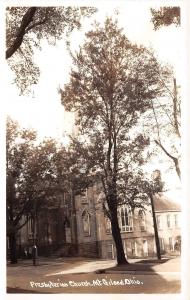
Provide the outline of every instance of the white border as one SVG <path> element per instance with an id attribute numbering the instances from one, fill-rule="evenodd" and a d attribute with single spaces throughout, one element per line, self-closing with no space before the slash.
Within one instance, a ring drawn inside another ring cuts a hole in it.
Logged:
<path id="1" fill-rule="evenodd" d="M 189 250 L 190 246 L 190 203 L 189 199 L 190 191 L 190 137 L 189 130 L 190 126 L 189 121 L 190 117 L 190 89 L 188 81 L 190 78 L 190 39 L 187 37 L 190 36 L 190 1 L 186 0 L 113 0 L 39 0 L 1 0 L 0 7 L 0 18 L 1 22 L 0 26 L 1 32 L 5 32 L 5 16 L 4 11 L 6 6 L 57 6 L 72 5 L 76 6 L 80 5 L 95 6 L 101 7 L 105 5 L 118 5 L 128 2 L 138 4 L 140 1 L 142 5 L 163 6 L 171 5 L 181 6 L 182 12 L 182 26 L 184 34 L 182 41 L 184 49 L 184 61 L 182 62 L 184 66 L 184 87 L 182 93 L 182 98 L 185 99 L 182 107 L 183 127 L 182 150 L 183 157 L 182 162 L 182 175 L 183 199 L 186 199 L 182 207 L 183 216 L 182 233 L 183 244 L 182 251 L 182 294 L 167 294 L 163 295 L 159 294 L 148 294 L 144 295 L 138 294 L 98 294 L 99 297 L 110 300 L 113 299 L 134 299 L 138 298 L 147 299 L 190 299 L 190 288 L 189 286 L 190 278 L 189 274 L 190 260 Z M 68 300 L 72 299 L 76 297 L 83 299 L 98 297 L 96 294 L 54 294 L 50 295 L 30 294 L 5 294 L 6 277 L 5 256 L 6 241 L 5 234 L 5 225 L 6 207 L 4 202 L 0 213 L 1 225 L 1 247 L 0 263 L 1 271 L 4 276 L 1 276 L 0 285 L 0 292 L 4 300 L 5 299 L 30 299 L 35 296 L 42 299 L 48 299 L 53 297 L 60 298 L 67 297 Z M 0 182 L 1 195 L 5 195 L 5 149 L 1 146 L 0 165 L 2 171 L 1 176 L 1 184 Z M 7 101 L 1 96 L 0 129 L 1 127 L 0 142 L 3 146 L 5 142 L 5 132 L 3 108 L 3 101 Z M 0 58 L 2 63 L 1 66 L 5 64 L 4 57 L 4 47 L 0 47 Z M 3 34 L 1 34 L 1 45 L 5 45 L 5 39 Z M 2 71 L 0 77 L 3 86 L 6 79 L 3 76 Z"/>

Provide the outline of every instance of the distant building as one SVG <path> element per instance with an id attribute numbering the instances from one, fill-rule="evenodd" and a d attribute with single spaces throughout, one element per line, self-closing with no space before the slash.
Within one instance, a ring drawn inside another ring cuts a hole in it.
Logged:
<path id="1" fill-rule="evenodd" d="M 159 234 L 160 244 L 162 252 L 163 253 L 171 253 L 177 250 L 180 250 L 181 244 L 181 225 L 180 227 L 181 222 L 180 205 L 177 203 L 164 196 L 157 195 L 156 194 L 154 203 L 156 215 L 157 225 Z"/>

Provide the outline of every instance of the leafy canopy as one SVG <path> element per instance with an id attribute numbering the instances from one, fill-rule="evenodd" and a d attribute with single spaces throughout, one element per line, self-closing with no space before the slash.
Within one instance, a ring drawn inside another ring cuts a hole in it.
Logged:
<path id="1" fill-rule="evenodd" d="M 162 7 L 159 9 L 151 9 L 152 18 L 151 19 L 152 22 L 155 30 L 159 30 L 162 26 L 168 26 L 172 24 L 176 25 L 174 26 L 179 26 L 180 24 L 180 7 L 173 7 L 167 6 L 169 7 Z"/>
<path id="2" fill-rule="evenodd" d="M 91 16 L 97 9 L 90 7 L 69 7 L 8 7 L 6 17 L 6 44 L 7 48 L 6 53 L 6 57 L 11 68 L 15 73 L 16 77 L 15 81 L 23 93 L 29 86 L 37 82 L 40 74 L 39 68 L 33 60 L 34 52 L 35 48 L 40 49 L 40 45 L 43 38 L 49 42 L 49 43 L 54 45 L 57 41 L 69 35 L 74 28 L 79 29 L 81 26 L 81 22 L 82 18 Z"/>
<path id="3" fill-rule="evenodd" d="M 32 216 L 43 209 L 52 206 L 58 208 L 64 193 L 70 194 L 70 184 L 72 181 L 75 194 L 80 193 L 90 182 L 90 178 L 86 177 L 86 167 L 83 163 L 83 172 L 81 172 L 81 163 L 78 157 L 74 156 L 73 152 L 69 149 L 66 150 L 63 145 L 59 144 L 54 139 L 46 139 L 41 142 L 37 141 L 36 131 L 20 128 L 16 122 L 9 118 L 7 119 L 6 142 L 6 149 L 7 153 L 6 157 L 7 163 L 6 167 L 7 183 L 7 211 L 8 233 L 19 230 L 27 221 L 29 216 Z"/>
<path id="4" fill-rule="evenodd" d="M 143 151 L 150 141 L 136 128 L 141 115 L 146 111 L 151 108 L 151 100 L 157 96 L 161 96 L 164 92 L 159 80 L 160 72 L 160 67 L 159 63 L 151 51 L 142 46 L 134 45 L 127 39 L 122 30 L 118 26 L 117 22 L 107 17 L 104 26 L 96 24 L 94 30 L 86 33 L 86 42 L 80 48 L 79 52 L 73 55 L 73 66 L 70 81 L 61 92 L 63 104 L 67 110 L 72 110 L 77 112 L 77 124 L 79 131 L 79 143 L 84 150 L 85 156 L 96 168 L 103 182 L 104 190 L 106 195 L 122 193 L 126 187 L 127 181 L 139 164 L 143 164 L 144 160 Z M 131 182 L 139 182 L 131 179 L 127 182 L 132 186 Z M 114 183 L 117 193 L 113 188 Z"/>

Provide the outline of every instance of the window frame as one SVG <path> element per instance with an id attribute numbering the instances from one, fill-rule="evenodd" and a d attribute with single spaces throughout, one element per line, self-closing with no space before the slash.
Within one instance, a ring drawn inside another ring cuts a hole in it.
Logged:
<path id="1" fill-rule="evenodd" d="M 82 213 L 81 218 L 82 216 L 82 222 L 83 232 L 84 236 L 91 236 L 91 226 L 90 217 L 90 213 L 86 210 L 85 209 Z M 85 221 L 88 227 L 88 230 L 85 230 L 85 223 L 84 223 Z M 87 216 L 87 220 L 83 219 L 86 217 L 84 216 Z"/>
<path id="2" fill-rule="evenodd" d="M 111 226 L 111 222 L 109 218 L 107 217 L 105 217 L 105 230 L 107 234 L 111 234 L 112 232 Z"/>
<path id="3" fill-rule="evenodd" d="M 175 250 L 174 247 L 174 238 L 170 236 L 168 240 L 169 240 L 169 249 L 170 251 L 174 251 Z"/>
<path id="4" fill-rule="evenodd" d="M 156 217 L 156 222 L 158 230 L 161 230 L 162 228 L 162 218 L 161 214 L 157 214 Z"/>
<path id="5" fill-rule="evenodd" d="M 174 220 L 175 228 L 179 228 L 179 218 L 178 214 L 174 214 Z"/>
<path id="6" fill-rule="evenodd" d="M 167 216 L 167 228 L 171 228 L 171 215 L 169 214 L 167 214 L 166 218 Z"/>
<path id="7" fill-rule="evenodd" d="M 118 208 L 118 219 L 121 232 L 133 232 L 133 215 L 132 211 L 130 207 L 126 205 L 123 205 Z"/>
<path id="8" fill-rule="evenodd" d="M 109 259 L 114 259 L 115 258 L 114 251 L 114 245 L 112 243 L 110 244 L 111 243 L 107 244 L 107 255 Z M 110 254 L 112 255 L 109 255 Z"/>
<path id="9" fill-rule="evenodd" d="M 141 208 L 138 213 L 138 217 L 140 229 L 142 231 L 146 231 L 146 214 L 145 213 Z"/>

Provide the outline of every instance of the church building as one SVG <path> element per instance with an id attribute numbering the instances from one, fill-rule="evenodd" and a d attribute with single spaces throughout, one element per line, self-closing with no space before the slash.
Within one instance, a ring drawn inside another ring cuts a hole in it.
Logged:
<path id="1" fill-rule="evenodd" d="M 71 195 L 59 195 L 55 201 L 58 204 L 43 210 L 39 213 L 34 227 L 33 221 L 30 219 L 24 228 L 22 228 L 18 237 L 18 247 L 21 253 L 26 248 L 30 251 L 33 244 L 37 245 L 39 255 L 74 256 L 93 257 L 107 259 L 116 259 L 116 251 L 111 231 L 111 224 L 108 218 L 104 213 L 102 206 L 102 198 L 103 194 L 99 185 L 95 184 L 88 188 L 80 195 L 75 196 L 73 200 Z M 126 205 L 122 205 L 118 207 L 118 217 L 123 244 L 124 251 L 127 258 L 156 257 L 156 251 L 153 222 L 151 204 L 143 208 L 132 209 Z M 180 216 L 181 212 L 180 205 L 166 197 L 162 192 L 154 196 L 154 205 L 159 236 L 161 251 L 162 254 L 180 254 L 179 247 L 181 242 L 180 223 Z"/>

